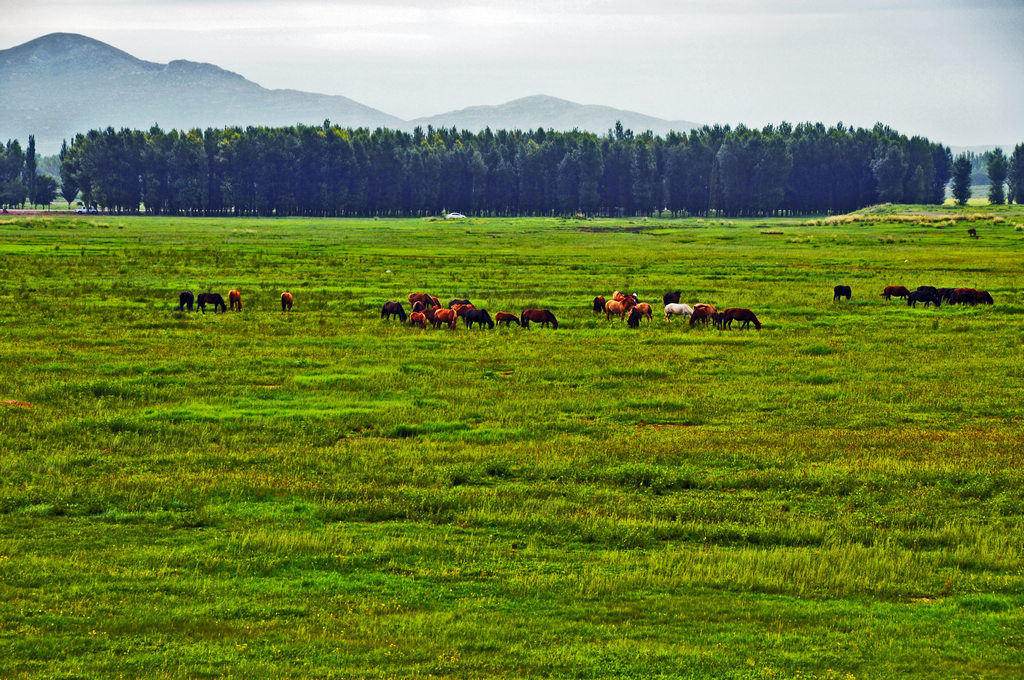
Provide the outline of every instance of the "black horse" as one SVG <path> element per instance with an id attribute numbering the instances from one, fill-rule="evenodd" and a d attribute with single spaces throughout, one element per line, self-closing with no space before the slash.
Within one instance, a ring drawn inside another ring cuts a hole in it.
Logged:
<path id="1" fill-rule="evenodd" d="M 848 300 L 850 299 L 852 294 L 851 287 L 847 285 L 835 285 L 834 288 L 834 296 L 833 300 L 837 301 L 844 297 Z"/>
<path id="2" fill-rule="evenodd" d="M 186 307 L 189 312 L 193 311 L 194 296 L 191 291 L 182 291 L 179 295 L 179 311 L 185 311 Z"/>
<path id="3" fill-rule="evenodd" d="M 472 328 L 473 324 L 476 323 L 482 327 L 485 323 L 490 329 L 494 329 L 494 324 L 489 314 L 486 310 L 473 308 L 465 311 L 463 317 L 465 323 L 468 328 Z"/>
<path id="4" fill-rule="evenodd" d="M 389 320 L 393 315 L 398 316 L 401 322 L 405 322 L 406 318 L 406 314 L 403 307 L 400 303 L 388 300 L 384 304 L 381 311 L 381 318 L 385 318 Z"/>
<path id="5" fill-rule="evenodd" d="M 920 286 L 908 296 L 907 301 L 908 306 L 916 307 L 916 302 L 922 302 L 926 308 L 930 302 L 936 307 L 941 307 L 942 299 L 937 289 L 931 286 Z"/>
<path id="6" fill-rule="evenodd" d="M 663 297 L 663 304 L 674 304 L 679 303 L 681 296 L 681 291 L 666 292 Z"/>
<path id="7" fill-rule="evenodd" d="M 956 288 L 937 288 L 937 292 L 941 301 L 947 303 L 951 302 L 951 298 Z"/>
<path id="8" fill-rule="evenodd" d="M 227 308 L 222 295 L 218 293 L 200 293 L 196 298 L 195 302 L 201 312 L 205 314 L 205 306 L 209 304 L 213 305 L 215 313 L 219 307 L 221 312 L 226 312 Z"/>

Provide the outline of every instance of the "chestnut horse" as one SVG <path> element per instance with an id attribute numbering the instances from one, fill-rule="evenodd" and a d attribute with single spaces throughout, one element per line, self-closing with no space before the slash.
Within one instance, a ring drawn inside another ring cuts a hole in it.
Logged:
<path id="1" fill-rule="evenodd" d="M 282 293 L 281 300 L 282 312 L 290 311 L 293 305 L 294 297 L 291 293 L 286 291 Z"/>
<path id="2" fill-rule="evenodd" d="M 534 309 L 530 308 L 523 311 L 520 318 L 521 325 L 525 328 L 529 328 L 529 324 L 531 321 L 535 323 L 540 323 L 542 327 L 550 324 L 553 329 L 558 329 L 558 323 L 554 315 L 548 309 Z"/>
<path id="3" fill-rule="evenodd" d="M 240 292 L 237 290 L 231 290 L 228 295 L 229 306 L 232 311 L 242 311 L 242 300 Z"/>
<path id="4" fill-rule="evenodd" d="M 757 330 L 761 330 L 761 324 L 757 318 L 751 310 L 743 308 L 730 308 L 723 311 L 724 317 L 725 327 L 731 329 L 732 321 L 742 321 L 741 329 L 749 328 L 750 322 L 753 322 Z"/>
<path id="5" fill-rule="evenodd" d="M 404 308 L 400 303 L 388 300 L 384 304 L 381 311 L 381 318 L 389 320 L 393 316 L 398 316 L 401 322 L 405 322 L 406 318 L 406 314 Z"/>
<path id="6" fill-rule="evenodd" d="M 433 306 L 441 307 L 439 300 L 435 297 L 425 293 L 410 293 L 408 296 L 408 301 L 411 305 L 417 301 L 421 301 L 426 307 Z"/>
<path id="7" fill-rule="evenodd" d="M 712 316 L 715 312 L 715 308 L 713 306 L 705 304 L 697 304 L 699 305 L 694 305 L 693 312 L 690 317 L 689 325 L 692 327 L 698 322 L 705 326 L 711 320 Z"/>
<path id="8" fill-rule="evenodd" d="M 416 326 L 418 325 L 421 329 L 425 329 L 426 327 L 427 320 L 425 316 L 422 312 L 413 312 L 409 318 L 409 326 Z"/>
<path id="9" fill-rule="evenodd" d="M 452 309 L 457 305 L 472 305 L 468 299 L 453 299 L 449 303 L 447 308 Z"/>
<path id="10" fill-rule="evenodd" d="M 595 297 L 592 304 L 593 306 L 593 311 L 596 313 L 600 313 L 605 311 L 606 300 L 603 296 L 599 296 Z"/>
<path id="11" fill-rule="evenodd" d="M 650 304 L 645 302 L 637 304 L 632 308 L 638 310 L 640 314 L 650 322 L 652 319 L 652 308 Z"/>
<path id="12" fill-rule="evenodd" d="M 498 325 L 505 324 L 506 327 L 509 327 L 511 323 L 515 323 L 517 326 L 521 326 L 520 319 L 516 315 L 504 312 L 497 312 L 494 318 Z"/>
<path id="13" fill-rule="evenodd" d="M 456 310 L 442 309 L 438 309 L 434 312 L 432 323 L 435 328 L 440 328 L 441 324 L 446 323 L 448 324 L 449 329 L 453 330 L 457 328 L 456 324 L 458 317 Z"/>
<path id="14" fill-rule="evenodd" d="M 612 315 L 617 315 L 621 320 L 631 308 L 636 305 L 634 298 L 624 296 L 622 300 L 614 299 L 606 302 L 604 310 L 606 314 L 606 320 L 610 320 Z"/>

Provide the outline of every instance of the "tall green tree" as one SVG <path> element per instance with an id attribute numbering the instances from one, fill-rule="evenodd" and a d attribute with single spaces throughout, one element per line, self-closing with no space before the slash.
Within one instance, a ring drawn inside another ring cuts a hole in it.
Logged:
<path id="1" fill-rule="evenodd" d="M 960 154 L 953 163 L 952 184 L 952 195 L 958 205 L 965 205 L 970 197 L 971 189 L 972 159 L 966 154 Z"/>
<path id="2" fill-rule="evenodd" d="M 27 194 L 23 180 L 24 156 L 18 140 L 8 140 L 6 146 L 0 149 L 0 205 L 7 207 L 23 204 Z"/>
<path id="3" fill-rule="evenodd" d="M 32 205 L 37 205 L 35 200 L 37 179 L 37 165 L 36 148 L 34 135 L 29 135 L 28 139 L 28 143 L 25 154 L 25 163 L 23 173 L 23 179 L 29 200 Z"/>
<path id="4" fill-rule="evenodd" d="M 1020 204 L 1024 204 L 1024 144 L 1018 144 L 1010 157 L 1008 164 L 1008 173 L 1007 177 L 1009 188 L 1008 201 Z"/>
<path id="5" fill-rule="evenodd" d="M 59 154 L 60 166 L 61 194 L 65 201 L 67 201 L 69 210 L 79 191 L 79 187 L 74 176 L 75 169 L 72 155 L 67 144 L 66 140 L 63 140 L 61 149 Z"/>
<path id="6" fill-rule="evenodd" d="M 990 155 L 987 164 L 987 172 L 990 184 L 988 197 L 991 204 L 1004 204 L 1006 201 L 1005 189 L 1004 185 L 1006 181 L 1008 172 L 1008 164 L 1007 159 L 1001 148 L 996 148 Z"/>

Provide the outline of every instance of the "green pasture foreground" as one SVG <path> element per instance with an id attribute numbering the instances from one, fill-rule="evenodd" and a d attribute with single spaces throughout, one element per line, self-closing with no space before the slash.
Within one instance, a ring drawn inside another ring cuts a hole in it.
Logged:
<path id="1" fill-rule="evenodd" d="M 0 678 L 408 678 L 1007 678 L 1024 676 L 1024 520 L 1022 434 L 1024 209 L 886 207 L 833 220 L 231 220 L 92 217 L 9 218 L 0 226 Z M 550 307 L 560 329 L 423 331 L 380 320 L 380 304 L 416 291 L 469 299 L 492 312 Z M 661 294 L 682 289 L 683 301 L 752 308 L 765 326 L 760 332 L 702 329 L 659 317 Z M 970 286 L 991 291 L 993 307 L 917 309 L 878 297 L 884 285 Z M 634 331 L 590 312 L 591 298 L 617 289 L 654 302 L 655 320 Z M 235 289 L 243 293 L 242 313 L 178 313 L 177 293 Z M 853 300 L 833 303 L 832 285 L 851 284 Z M 295 293 L 295 310 L 282 315 L 278 300 L 284 289 Z"/>

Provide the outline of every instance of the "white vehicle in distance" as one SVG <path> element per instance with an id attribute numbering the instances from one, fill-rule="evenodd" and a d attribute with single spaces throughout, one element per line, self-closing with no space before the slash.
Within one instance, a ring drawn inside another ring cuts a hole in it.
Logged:
<path id="1" fill-rule="evenodd" d="M 448 219 L 463 219 L 466 217 L 464 214 L 456 212 L 446 213 L 445 218 Z"/>

